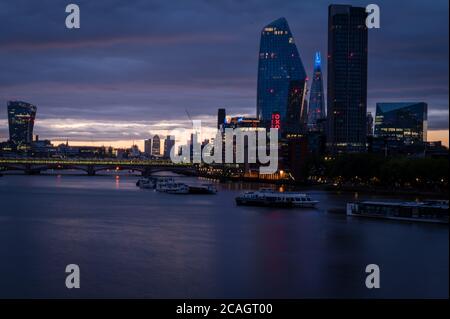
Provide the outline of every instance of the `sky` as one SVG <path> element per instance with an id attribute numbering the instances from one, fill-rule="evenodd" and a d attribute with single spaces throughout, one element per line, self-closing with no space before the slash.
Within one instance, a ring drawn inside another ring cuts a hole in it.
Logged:
<path id="1" fill-rule="evenodd" d="M 202 120 L 203 126 L 215 127 L 217 108 L 225 107 L 230 115 L 255 115 L 257 70 L 260 31 L 265 25 L 280 17 L 285 17 L 288 21 L 307 72 L 311 78 L 315 50 L 327 55 L 327 6 L 333 2 L 318 0 L 271 1 L 263 0 L 177 0 L 171 1 L 127 0 L 64 1 L 60 0 L 0 0 L 0 141 L 8 138 L 6 104 L 8 100 L 23 100 L 36 105 L 38 109 L 34 133 L 45 139 L 64 142 L 67 138 L 70 144 L 130 146 L 134 140 L 142 148 L 143 140 L 155 134 L 167 134 L 170 129 L 191 126 L 186 110 L 192 119 Z M 381 29 L 369 29 L 369 55 L 368 110 L 374 112 L 376 102 L 423 101 L 429 104 L 429 140 L 444 140 L 448 146 L 449 81 L 448 0 L 419 1 L 415 0 L 386 0 L 356 1 L 334 2 L 359 6 L 377 3 L 381 10 Z M 81 29 L 70 29 L 65 28 L 65 6 L 70 3 L 78 3 L 81 13 Z M 326 79 L 326 60 L 322 68 Z"/>

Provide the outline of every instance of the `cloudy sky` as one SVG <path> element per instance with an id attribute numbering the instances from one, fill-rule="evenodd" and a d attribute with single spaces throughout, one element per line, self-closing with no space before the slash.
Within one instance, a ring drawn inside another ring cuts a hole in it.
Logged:
<path id="1" fill-rule="evenodd" d="M 12 99 L 24 100 L 39 106 L 35 131 L 42 138 L 76 141 L 90 145 L 99 143 L 122 145 L 147 138 L 153 133 L 163 134 L 172 128 L 189 125 L 186 108 L 193 119 L 202 119 L 204 125 L 214 125 L 217 109 L 224 106 L 230 114 L 256 114 L 256 87 L 259 35 L 263 26 L 282 16 L 287 17 L 308 74 L 312 73 L 314 52 L 318 50 L 327 55 L 327 7 L 330 1 L 314 0 L 177 0 L 173 1 L 129 0 L 74 0 L 70 1 L 54 0 L 0 0 L 0 139 L 7 139 L 7 124 L 6 101 Z M 449 83 L 448 0 L 419 1 L 415 0 L 397 0 L 355 1 L 347 0 L 346 4 L 365 6 L 375 2 L 381 7 L 381 29 L 369 31 L 369 110 L 373 110 L 376 102 L 399 101 L 426 101 L 429 105 L 429 124 L 431 139 L 448 139 Z M 81 29 L 69 30 L 65 26 L 65 6 L 71 2 L 79 5 L 81 10 Z"/>

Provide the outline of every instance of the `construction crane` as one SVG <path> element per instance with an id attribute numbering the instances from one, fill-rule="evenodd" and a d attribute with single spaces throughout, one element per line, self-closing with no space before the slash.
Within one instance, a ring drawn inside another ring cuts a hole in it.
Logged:
<path id="1" fill-rule="evenodd" d="M 185 110 L 185 111 L 188 117 L 192 124 L 193 124 L 193 120 L 192 120 L 190 115 L 186 107 Z"/>

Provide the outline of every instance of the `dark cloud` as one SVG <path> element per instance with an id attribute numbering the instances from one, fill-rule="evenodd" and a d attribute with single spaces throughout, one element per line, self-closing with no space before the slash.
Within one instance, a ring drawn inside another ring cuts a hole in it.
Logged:
<path id="1" fill-rule="evenodd" d="M 67 30 L 64 26 L 66 1 L 0 0 L 0 105 L 6 105 L 7 99 L 22 99 L 38 105 L 38 120 L 71 119 L 82 123 L 123 123 L 108 130 L 99 131 L 95 128 L 83 127 L 84 132 L 94 138 L 124 139 L 125 130 L 136 132 L 142 137 L 160 121 L 186 121 L 185 108 L 195 117 L 214 116 L 218 107 L 226 107 L 230 113 L 255 114 L 257 63 L 260 30 L 264 25 L 281 16 L 287 17 L 308 74 L 312 73 L 314 51 L 320 50 L 325 57 L 327 48 L 327 13 L 328 1 L 285 1 L 251 0 L 177 1 L 119 0 L 73 1 L 81 7 L 81 30 Z M 369 31 L 369 109 L 373 111 L 376 103 L 382 101 L 426 101 L 430 106 L 430 129 L 448 129 L 448 0 L 432 1 L 381 0 L 376 2 L 381 8 L 381 29 Z M 65 131 L 67 127 L 48 129 L 38 126 L 45 134 L 74 136 L 81 131 Z M 146 125 L 129 128 L 121 124 L 145 121 Z M 366 1 L 345 1 L 354 5 L 368 5 Z M 6 122 L 0 128 L 0 137 L 6 135 Z M 0 118 L 7 118 L 4 110 Z"/>

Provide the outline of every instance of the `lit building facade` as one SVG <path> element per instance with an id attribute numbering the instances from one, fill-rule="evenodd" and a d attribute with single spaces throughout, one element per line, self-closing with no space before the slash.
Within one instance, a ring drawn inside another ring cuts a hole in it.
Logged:
<path id="1" fill-rule="evenodd" d="M 291 32 L 287 22 L 285 18 L 281 18 L 264 27 L 261 33 L 258 72 L 257 95 L 257 116 L 263 127 L 270 128 L 273 114 L 277 114 L 281 117 L 280 126 L 280 132 L 293 131 L 298 131 L 302 126 L 302 121 L 306 122 L 306 119 L 302 119 L 302 114 L 306 113 L 304 109 L 304 103 L 307 87 L 307 76 Z"/>
<path id="2" fill-rule="evenodd" d="M 258 118 L 237 116 L 228 118 L 222 127 L 222 158 L 225 159 L 225 154 L 226 148 L 225 144 L 226 140 L 226 129 L 239 129 L 244 135 L 247 132 L 256 132 L 256 144 L 258 145 L 258 132 L 265 129 L 261 127 L 261 123 Z M 233 167 L 238 169 L 243 173 L 248 174 L 251 170 L 258 171 L 260 166 L 254 163 L 250 163 L 248 157 L 249 147 L 247 138 L 245 139 L 243 148 L 244 152 L 244 163 L 238 164 L 226 164 L 223 166 L 229 168 Z M 235 158 L 237 152 L 236 139 L 233 139 L 233 158 Z"/>
<path id="3" fill-rule="evenodd" d="M 260 128 L 260 120 L 256 118 L 244 117 L 231 117 L 225 124 L 223 127 L 224 128 Z"/>
<path id="4" fill-rule="evenodd" d="M 19 149 L 28 149 L 31 144 L 33 140 L 33 130 L 34 124 L 37 108 L 33 105 L 25 102 L 19 101 L 8 101 L 7 106 L 8 115 L 9 131 L 9 141 L 13 144 L 15 148 Z"/>
<path id="5" fill-rule="evenodd" d="M 421 102 L 417 103 L 377 103 L 376 109 L 375 128 L 375 136 L 384 140 L 396 141 L 400 141 L 407 144 L 421 143 L 427 141 L 427 115 L 428 107 L 426 103 Z"/>
<path id="6" fill-rule="evenodd" d="M 368 30 L 365 23 L 367 16 L 366 9 L 362 7 L 354 7 L 347 5 L 329 5 L 328 36 L 327 113 L 328 126 L 327 135 L 327 146 L 331 153 L 350 152 L 366 152 L 367 114 L 367 74 L 368 52 Z"/>
<path id="7" fill-rule="evenodd" d="M 323 79 L 321 65 L 321 57 L 320 52 L 316 52 L 315 56 L 314 65 L 314 71 L 312 83 L 310 93 L 309 105 L 308 118 L 308 127 L 311 131 L 317 129 L 317 124 L 326 117 L 325 102 L 323 86 Z"/>

